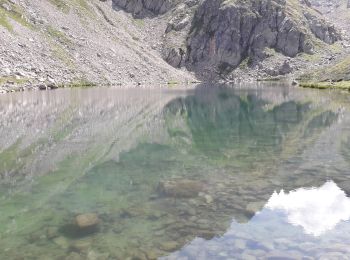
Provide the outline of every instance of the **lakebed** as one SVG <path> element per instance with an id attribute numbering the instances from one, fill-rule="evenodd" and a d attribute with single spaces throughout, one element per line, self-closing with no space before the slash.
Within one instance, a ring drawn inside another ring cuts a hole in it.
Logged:
<path id="1" fill-rule="evenodd" d="M 0 249 L 5 259 L 275 259 L 283 258 L 294 259 L 346 258 L 349 254 L 350 184 L 350 125 L 349 96 L 336 92 L 303 89 L 276 84 L 253 84 L 227 87 L 223 85 L 215 86 L 201 85 L 195 88 L 148 89 L 78 88 L 14 93 L 0 96 Z"/>

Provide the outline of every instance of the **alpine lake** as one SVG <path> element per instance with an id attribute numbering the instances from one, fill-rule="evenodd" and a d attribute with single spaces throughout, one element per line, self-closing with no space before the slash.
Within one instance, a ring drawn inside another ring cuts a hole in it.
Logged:
<path id="1" fill-rule="evenodd" d="M 279 83 L 269 84 L 225 86 L 200 85 L 193 88 L 122 89 L 112 88 L 64 89 L 13 93 L 0 96 L 0 259 L 36 259 L 91 260 L 208 259 L 350 259 L 350 95 L 342 92 L 299 89 Z"/>

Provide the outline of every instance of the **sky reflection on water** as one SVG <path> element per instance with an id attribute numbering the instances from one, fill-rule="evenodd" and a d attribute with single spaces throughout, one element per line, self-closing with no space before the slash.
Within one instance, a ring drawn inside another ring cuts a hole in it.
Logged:
<path id="1" fill-rule="evenodd" d="M 220 86 L 200 86 L 193 90 L 173 91 L 168 90 L 140 91 L 109 89 L 80 89 L 33 93 L 21 93 L 0 97 L 0 238 L 0 259 L 90 259 L 93 254 L 98 259 L 153 259 L 160 257 L 167 259 L 287 259 L 345 259 L 350 253 L 350 226 L 348 220 L 350 216 L 350 202 L 346 194 L 350 194 L 349 161 L 350 147 L 350 114 L 342 96 L 284 87 L 257 87 L 242 89 Z M 76 216 L 85 213 L 96 213 L 100 221 L 92 233 L 81 232 L 74 221 Z"/>
<path id="2" fill-rule="evenodd" d="M 289 223 L 303 228 L 306 234 L 311 234 L 315 236 L 319 236 L 330 230 L 332 230 L 339 222 L 348 220 L 350 217 L 350 200 L 342 190 L 333 181 L 329 181 L 320 187 L 316 188 L 300 188 L 294 191 L 285 193 L 283 190 L 279 193 L 275 192 L 268 201 L 265 207 L 272 210 L 281 211 L 286 215 Z"/>

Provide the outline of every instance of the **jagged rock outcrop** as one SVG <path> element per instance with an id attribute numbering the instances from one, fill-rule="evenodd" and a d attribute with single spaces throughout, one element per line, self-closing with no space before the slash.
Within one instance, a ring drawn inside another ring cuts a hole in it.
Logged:
<path id="1" fill-rule="evenodd" d="M 239 65 L 245 58 L 258 59 L 264 59 L 264 48 L 271 48 L 287 56 L 292 57 L 296 56 L 300 52 L 312 53 L 314 36 L 328 43 L 333 43 L 340 37 L 333 27 L 329 25 L 318 17 L 316 12 L 306 6 L 295 6 L 296 2 L 281 0 L 261 0 L 243 1 L 205 0 L 199 8 L 193 20 L 191 32 L 188 38 L 187 45 L 187 64 L 194 66 L 209 65 L 215 67 L 220 71 L 233 69 Z M 302 7 L 305 9 L 303 13 L 297 9 Z"/>
<path id="2" fill-rule="evenodd" d="M 327 24 L 322 20 L 320 21 L 319 17 L 311 13 L 305 11 L 304 15 L 307 20 L 309 24 L 309 27 L 312 32 L 316 37 L 329 44 L 333 44 L 334 42 L 340 38 L 339 34 L 336 30 L 334 26 L 324 26 Z"/>
<path id="3" fill-rule="evenodd" d="M 162 14 L 166 12 L 176 5 L 176 4 L 180 2 L 180 0 L 113 0 L 113 3 L 117 6 L 121 8 L 122 8 L 128 12 L 132 13 L 137 16 L 142 16 L 147 13 L 160 14 Z"/>

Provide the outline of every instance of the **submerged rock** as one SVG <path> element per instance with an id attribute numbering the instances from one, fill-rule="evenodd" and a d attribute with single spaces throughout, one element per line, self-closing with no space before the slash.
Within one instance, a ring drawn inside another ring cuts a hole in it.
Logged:
<path id="1" fill-rule="evenodd" d="M 75 220 L 78 227 L 82 229 L 88 228 L 95 227 L 99 224 L 100 221 L 97 214 L 93 213 L 87 213 L 85 214 L 81 214 L 77 216 L 76 216 Z"/>
<path id="2" fill-rule="evenodd" d="M 48 239 L 52 239 L 59 236 L 58 229 L 57 227 L 48 227 L 46 230 L 46 236 Z"/>
<path id="3" fill-rule="evenodd" d="M 61 248 L 63 249 L 67 249 L 69 247 L 69 243 L 67 239 L 65 237 L 61 236 L 59 237 L 58 237 L 54 239 L 53 238 L 53 242 Z"/>
<path id="4" fill-rule="evenodd" d="M 76 252 L 72 252 L 64 259 L 67 260 L 80 260 L 85 259 L 81 256 Z"/>
<path id="5" fill-rule="evenodd" d="M 162 250 L 170 252 L 171 251 L 175 251 L 178 247 L 179 246 L 177 242 L 173 241 L 168 241 L 170 242 L 164 242 L 160 244 L 160 249 L 162 249 Z"/>
<path id="6" fill-rule="evenodd" d="M 70 249 L 73 251 L 81 253 L 82 252 L 86 252 L 91 246 L 92 241 L 87 239 L 82 239 L 84 240 L 79 240 L 75 241 L 70 245 Z"/>
<path id="7" fill-rule="evenodd" d="M 187 179 L 172 179 L 174 180 L 161 181 L 158 186 L 157 189 L 159 193 L 165 196 L 172 197 L 194 197 L 198 196 L 199 192 L 203 190 L 203 182 Z"/>

